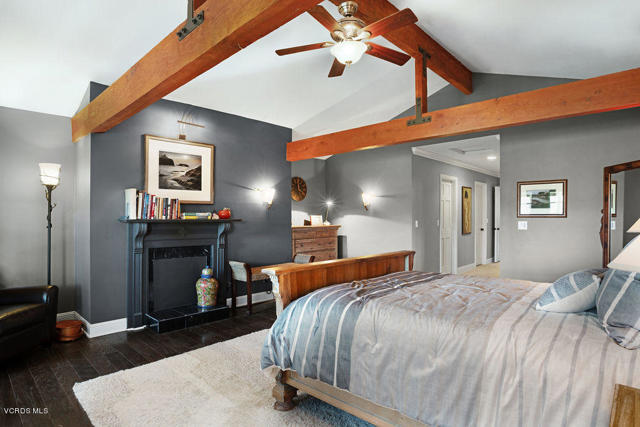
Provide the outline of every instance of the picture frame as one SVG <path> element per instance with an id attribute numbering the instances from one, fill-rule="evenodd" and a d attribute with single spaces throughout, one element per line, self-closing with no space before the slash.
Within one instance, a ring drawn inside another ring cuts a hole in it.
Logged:
<path id="1" fill-rule="evenodd" d="M 472 188 L 470 187 L 462 186 L 462 235 L 472 234 Z"/>
<path id="2" fill-rule="evenodd" d="M 145 192 L 161 197 L 179 199 L 182 204 L 214 204 L 215 145 L 177 139 L 160 137 L 151 135 L 145 135 Z"/>
<path id="3" fill-rule="evenodd" d="M 615 218 L 617 215 L 618 187 L 618 181 L 612 179 L 611 186 L 610 196 L 611 200 L 610 204 L 611 212 L 611 216 Z"/>
<path id="4" fill-rule="evenodd" d="M 312 215 L 310 216 L 311 220 L 311 225 L 314 226 L 319 226 L 323 225 L 323 219 L 322 215 Z"/>
<path id="5" fill-rule="evenodd" d="M 558 179 L 556 180 L 525 181 L 517 182 L 517 218 L 567 218 L 568 184 L 568 179 Z"/>

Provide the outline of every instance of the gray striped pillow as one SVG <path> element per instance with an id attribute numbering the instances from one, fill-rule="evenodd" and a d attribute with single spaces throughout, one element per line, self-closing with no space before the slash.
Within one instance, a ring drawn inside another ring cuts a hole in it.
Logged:
<path id="1" fill-rule="evenodd" d="M 595 300 L 598 287 L 606 269 L 592 269 L 571 273 L 564 276 L 554 282 L 539 299 L 536 306 L 536 310 L 565 313 L 573 313 L 586 311 L 596 306 Z"/>
<path id="2" fill-rule="evenodd" d="M 597 311 L 599 319 L 609 336 L 617 343 L 623 347 L 630 349 L 636 349 L 640 347 L 640 273 L 610 269 L 603 280 L 596 297 Z"/>

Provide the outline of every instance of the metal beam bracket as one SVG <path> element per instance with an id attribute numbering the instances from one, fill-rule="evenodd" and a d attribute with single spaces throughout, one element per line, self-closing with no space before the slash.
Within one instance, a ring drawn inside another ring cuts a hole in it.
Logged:
<path id="1" fill-rule="evenodd" d="M 407 126 L 411 126 L 418 125 L 431 122 L 432 118 L 431 116 L 423 116 L 423 113 L 427 113 L 427 111 L 423 112 L 422 109 L 422 98 L 417 96 L 415 109 L 416 113 L 416 118 L 407 121 Z M 426 78 L 427 72 L 427 62 L 430 56 L 426 51 L 421 48 L 418 49 L 422 55 L 422 72 L 424 77 Z"/>
<path id="2" fill-rule="evenodd" d="M 180 41 L 181 41 L 186 37 L 201 24 L 204 20 L 204 11 L 202 11 L 195 16 L 194 17 L 194 13 L 193 0 L 188 0 L 187 9 L 187 19 L 184 27 L 176 33 Z"/>
<path id="3" fill-rule="evenodd" d="M 432 118 L 431 116 L 423 116 L 422 107 L 422 99 L 418 97 L 417 99 L 416 97 L 416 118 L 407 121 L 407 126 L 410 126 L 422 124 L 431 122 Z"/>

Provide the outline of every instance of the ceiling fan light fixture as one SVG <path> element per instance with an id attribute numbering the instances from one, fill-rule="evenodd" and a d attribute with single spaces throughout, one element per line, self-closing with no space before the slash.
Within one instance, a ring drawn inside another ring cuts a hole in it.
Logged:
<path id="1" fill-rule="evenodd" d="M 367 51 L 368 47 L 363 41 L 345 40 L 334 45 L 331 49 L 331 53 L 341 64 L 350 65 L 354 64 L 360 60 L 365 52 Z"/>

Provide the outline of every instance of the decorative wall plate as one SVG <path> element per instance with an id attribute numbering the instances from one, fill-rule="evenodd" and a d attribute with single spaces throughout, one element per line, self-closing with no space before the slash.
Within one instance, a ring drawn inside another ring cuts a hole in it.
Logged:
<path id="1" fill-rule="evenodd" d="M 307 194 L 307 186 L 305 181 L 300 177 L 293 177 L 291 183 L 291 196 L 294 201 L 300 201 L 304 200 Z"/>

